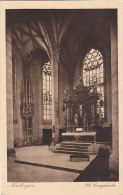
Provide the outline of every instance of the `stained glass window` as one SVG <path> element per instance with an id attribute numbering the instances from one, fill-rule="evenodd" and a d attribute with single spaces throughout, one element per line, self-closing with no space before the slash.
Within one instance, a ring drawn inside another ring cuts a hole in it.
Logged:
<path id="1" fill-rule="evenodd" d="M 97 110 L 101 118 L 104 118 L 104 103 L 103 105 L 104 99 L 104 72 L 103 68 L 104 66 L 103 61 L 103 57 L 101 53 L 99 51 L 92 48 L 88 54 L 86 56 L 83 62 L 83 69 L 82 67 L 83 75 L 83 84 L 86 86 L 90 86 L 90 88 L 94 88 L 92 87 L 96 86 L 98 94 L 99 92 L 100 94 L 100 98 L 102 102 L 102 104 L 101 106 L 98 99 L 98 106 Z"/>
<path id="2" fill-rule="evenodd" d="M 51 120 L 52 118 L 52 95 L 51 82 L 52 84 L 51 79 L 51 66 L 50 62 L 46 63 L 45 63 L 43 67 L 43 119 L 46 120 Z"/>

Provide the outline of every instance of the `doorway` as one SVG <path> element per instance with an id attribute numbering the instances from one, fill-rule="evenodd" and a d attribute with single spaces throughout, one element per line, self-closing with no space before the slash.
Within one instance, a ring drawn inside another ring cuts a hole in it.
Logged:
<path id="1" fill-rule="evenodd" d="M 43 144 L 45 145 L 49 145 L 51 143 L 52 137 L 52 129 L 43 129 Z"/>

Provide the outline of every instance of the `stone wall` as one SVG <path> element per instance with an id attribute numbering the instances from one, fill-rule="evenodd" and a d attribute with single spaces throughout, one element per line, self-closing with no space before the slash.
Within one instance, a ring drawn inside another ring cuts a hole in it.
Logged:
<path id="1" fill-rule="evenodd" d="M 64 126 L 64 120 L 65 112 L 62 111 L 63 102 L 64 96 L 64 91 L 69 89 L 70 88 L 69 83 L 69 78 L 68 78 L 69 76 L 67 71 L 65 67 L 60 63 L 59 66 L 59 128 L 63 128 Z"/>
<path id="2" fill-rule="evenodd" d="M 16 98 L 17 114 L 17 122 L 13 124 L 14 136 L 14 141 L 16 141 L 17 146 L 22 146 L 23 144 L 23 133 L 21 113 L 20 107 L 21 103 L 21 95 L 22 89 L 23 73 L 23 64 L 22 59 L 16 48 L 13 45 L 13 50 L 15 51 L 15 55 L 16 67 L 16 84 L 17 88 L 16 92 L 17 92 L 16 96 L 17 100 Z"/>
<path id="3" fill-rule="evenodd" d="M 14 143 L 13 126 L 13 101 L 12 84 L 12 43 L 11 34 L 11 30 L 8 26 L 7 30 L 6 39 L 6 85 L 7 101 L 7 149 L 8 153 L 6 154 L 11 155 L 14 153 Z"/>
<path id="4" fill-rule="evenodd" d="M 41 79 L 40 66 L 41 62 L 39 61 L 41 61 L 39 57 L 34 59 L 33 59 L 30 64 L 30 73 L 32 84 L 33 97 L 34 109 L 33 127 L 33 140 L 34 144 L 41 144 L 42 142 L 42 138 L 41 121 Z"/>
<path id="5" fill-rule="evenodd" d="M 99 46 L 95 44 L 91 46 L 91 48 L 98 49 L 101 53 L 103 57 L 104 61 L 104 96 L 105 104 L 104 108 L 105 116 L 105 122 L 104 126 L 108 127 L 109 126 L 111 125 L 112 121 L 112 107 L 111 86 L 111 58 L 110 51 L 111 53 L 110 44 L 110 33 L 108 38 L 109 40 L 109 42 L 107 43 L 104 42 L 98 41 L 102 43 L 101 44 L 100 49 Z M 85 50 L 82 50 L 83 56 L 81 63 L 78 63 L 75 69 L 74 75 L 74 79 L 73 86 L 75 89 L 76 87 L 79 83 L 80 78 L 82 78 L 82 63 L 84 59 L 86 56 L 87 52 L 83 51 Z M 88 47 L 88 53 L 90 50 L 90 44 Z M 87 51 L 87 47 L 86 50 Z M 96 40 L 95 41 L 96 43 Z"/>
<path id="6" fill-rule="evenodd" d="M 118 116 L 118 51 L 117 34 L 117 22 L 116 11 L 112 17 L 111 28 L 111 69 L 112 87 L 112 153 L 110 159 L 110 168 L 113 169 L 117 174 L 119 171 L 119 133 Z"/>

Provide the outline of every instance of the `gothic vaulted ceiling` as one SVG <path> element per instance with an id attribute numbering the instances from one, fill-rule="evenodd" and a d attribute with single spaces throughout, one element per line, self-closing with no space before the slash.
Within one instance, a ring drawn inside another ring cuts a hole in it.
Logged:
<path id="1" fill-rule="evenodd" d="M 109 35 L 110 27 L 109 29 L 110 15 L 110 11 L 104 10 L 7 10 L 7 26 L 10 26 L 12 29 L 12 33 L 13 43 L 19 51 L 22 58 L 24 59 L 27 54 L 33 58 L 37 52 L 41 53 L 45 60 L 51 59 L 55 52 L 59 52 L 60 62 L 67 68 L 68 72 L 74 72 L 76 64 L 81 63 L 83 56 L 85 55 L 89 48 L 96 46 L 100 47 L 105 44 L 106 46 L 109 41 Z"/>

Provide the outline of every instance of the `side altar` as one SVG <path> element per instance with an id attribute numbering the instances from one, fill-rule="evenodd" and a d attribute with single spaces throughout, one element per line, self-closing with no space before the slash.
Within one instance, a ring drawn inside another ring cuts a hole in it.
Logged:
<path id="1" fill-rule="evenodd" d="M 62 133 L 63 142 L 64 141 L 96 141 L 96 129 L 101 126 L 103 125 L 104 120 L 102 116 L 103 116 L 101 112 L 101 108 L 103 105 L 102 94 L 98 93 L 97 90 L 96 86 L 91 87 L 85 86 L 83 84 L 80 79 L 80 84 L 75 87 L 77 88 L 70 90 L 68 90 L 64 92 L 65 97 L 64 97 L 62 110 L 65 112 L 65 123 L 66 133 Z"/>

